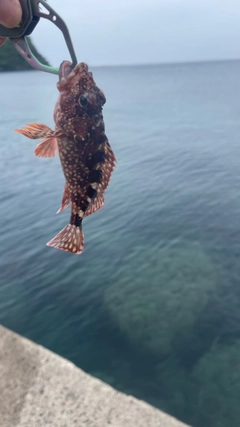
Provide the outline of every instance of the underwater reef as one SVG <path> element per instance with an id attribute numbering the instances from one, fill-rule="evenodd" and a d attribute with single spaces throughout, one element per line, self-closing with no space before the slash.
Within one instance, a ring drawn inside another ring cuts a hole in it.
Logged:
<path id="1" fill-rule="evenodd" d="M 142 276 L 141 271 L 141 256 L 145 249 L 140 247 L 134 252 L 133 259 L 126 260 L 126 265 L 130 263 L 131 267 L 129 273 L 121 276 L 121 271 L 119 277 L 114 280 L 114 284 L 109 287 L 105 295 L 105 301 L 112 319 L 118 326 L 122 333 L 126 335 L 130 341 L 148 352 L 163 357 L 172 352 L 176 353 L 181 342 L 191 335 L 195 323 L 198 317 L 206 307 L 209 300 L 216 290 L 217 284 L 217 273 L 214 265 L 206 254 L 194 244 L 189 248 L 176 248 L 160 251 L 157 255 L 152 251 L 146 255 L 148 268 Z M 143 266 L 146 270 L 146 259 Z"/>
<path id="2" fill-rule="evenodd" d="M 180 246 L 148 250 L 148 247 L 138 247 L 126 256 L 121 270 L 116 272 L 115 276 L 105 292 L 104 303 L 112 323 L 121 335 L 137 354 L 152 360 L 152 366 L 147 368 L 149 373 L 139 378 L 139 383 L 146 393 L 142 398 L 196 427 L 223 427 L 227 425 L 236 427 L 240 425 L 240 413 L 238 399 L 240 392 L 240 339 L 240 320 L 237 307 L 232 304 L 231 293 L 224 285 L 224 272 L 209 254 L 198 244 L 191 243 Z M 231 309 L 234 314 L 230 314 Z"/>

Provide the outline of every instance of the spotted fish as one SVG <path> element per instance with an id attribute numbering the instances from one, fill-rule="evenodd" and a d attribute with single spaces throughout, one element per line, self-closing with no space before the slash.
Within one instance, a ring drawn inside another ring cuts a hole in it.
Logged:
<path id="1" fill-rule="evenodd" d="M 92 74 L 85 63 L 78 64 L 74 69 L 70 69 L 70 62 L 64 61 L 60 67 L 60 75 L 57 87 L 60 93 L 54 112 L 55 130 L 50 129 L 47 125 L 34 123 L 15 131 L 33 139 L 45 138 L 36 148 L 34 154 L 40 157 L 53 157 L 59 152 L 61 164 L 66 181 L 59 213 L 71 204 L 71 215 L 69 224 L 55 237 L 47 243 L 47 245 L 65 251 L 80 254 L 84 248 L 84 236 L 82 228 L 83 218 L 102 208 L 104 203 L 104 194 L 116 163 L 116 159 L 106 136 L 102 112 L 102 108 L 106 101 L 104 94 L 95 84 Z"/>

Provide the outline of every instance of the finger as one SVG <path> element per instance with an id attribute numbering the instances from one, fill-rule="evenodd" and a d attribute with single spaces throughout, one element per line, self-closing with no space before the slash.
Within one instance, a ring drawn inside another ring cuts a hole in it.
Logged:
<path id="1" fill-rule="evenodd" d="M 22 12 L 20 4 L 18 0 L 0 0 L 0 24 L 1 24 L 9 28 L 13 28 L 19 25 L 20 22 L 22 17 Z"/>

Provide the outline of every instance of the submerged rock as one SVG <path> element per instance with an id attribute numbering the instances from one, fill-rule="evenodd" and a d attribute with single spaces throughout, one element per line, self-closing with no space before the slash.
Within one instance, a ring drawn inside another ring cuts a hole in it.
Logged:
<path id="1" fill-rule="evenodd" d="M 209 257 L 199 245 L 191 244 L 187 246 L 163 249 L 148 248 L 147 246 L 137 248 L 123 260 L 123 266 L 114 279 L 114 283 L 107 288 L 105 295 L 105 303 L 112 320 L 128 340 L 142 350 L 157 356 L 164 357 L 181 346 L 181 342 L 188 342 L 187 338 L 191 335 L 197 318 L 207 305 L 216 288 L 218 279 L 218 270 Z"/>
<path id="2" fill-rule="evenodd" d="M 212 349 L 201 358 L 192 372 L 191 379 L 192 386 L 189 398 L 189 403 L 191 406 L 191 425 L 204 426 L 208 427 L 215 426 L 221 427 L 230 426 L 240 426 L 240 408 L 239 404 L 240 388 L 240 340 L 237 340 L 230 345 L 213 344 Z"/>

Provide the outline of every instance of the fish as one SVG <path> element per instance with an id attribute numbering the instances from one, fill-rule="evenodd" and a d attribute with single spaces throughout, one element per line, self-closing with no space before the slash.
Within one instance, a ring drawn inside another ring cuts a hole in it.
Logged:
<path id="1" fill-rule="evenodd" d="M 88 69 L 88 65 L 83 62 L 78 64 L 72 70 L 70 61 L 63 61 L 60 67 L 58 86 L 59 97 L 54 110 L 55 129 L 53 130 L 44 124 L 36 123 L 27 124 L 21 129 L 15 129 L 15 131 L 31 139 L 45 139 L 37 145 L 34 152 L 37 157 L 52 158 L 58 153 L 65 178 L 65 182 L 61 205 L 57 213 L 61 212 L 71 204 L 71 213 L 69 223 L 46 245 L 54 248 L 76 254 L 82 254 L 84 247 L 84 235 L 82 227 L 82 222 L 85 217 L 94 213 L 104 206 L 104 193 L 108 186 L 113 171 L 116 165 L 116 159 L 105 133 L 105 128 L 102 111 L 106 99 L 104 93 L 99 89 L 94 80 L 93 75 Z"/>

